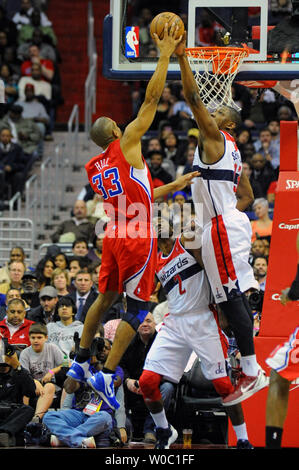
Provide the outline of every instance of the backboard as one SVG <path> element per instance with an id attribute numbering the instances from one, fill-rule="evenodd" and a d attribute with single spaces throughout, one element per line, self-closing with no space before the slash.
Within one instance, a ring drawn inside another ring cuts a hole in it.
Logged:
<path id="1" fill-rule="evenodd" d="M 299 1 L 289 0 L 288 8 L 281 11 L 268 9 L 268 0 L 185 0 L 168 2 L 164 1 L 148 0 L 137 1 L 132 3 L 127 0 L 110 0 L 110 13 L 104 18 L 103 41 L 103 74 L 107 79 L 124 80 L 148 80 L 152 75 L 155 69 L 157 61 L 157 49 L 149 34 L 149 25 L 152 18 L 162 11 L 171 11 L 180 15 L 184 21 L 187 33 L 187 47 L 191 47 L 203 45 L 217 45 L 224 46 L 227 39 L 232 44 L 246 44 L 250 49 L 250 53 L 241 66 L 235 80 L 290 80 L 299 78 Z M 171 57 L 167 80 L 180 80 L 180 73 L 177 58 Z M 135 45 L 132 41 L 132 36 L 135 40 Z"/>

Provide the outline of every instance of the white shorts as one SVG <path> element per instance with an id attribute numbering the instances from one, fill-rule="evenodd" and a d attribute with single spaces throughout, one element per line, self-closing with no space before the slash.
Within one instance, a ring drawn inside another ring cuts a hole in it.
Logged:
<path id="1" fill-rule="evenodd" d="M 227 346 L 227 342 L 215 319 L 214 313 L 208 309 L 205 313 L 190 313 L 179 315 L 169 315 L 165 317 L 163 324 L 154 341 L 146 358 L 144 369 L 154 372 L 175 383 L 179 382 L 183 374 L 191 354 L 194 351 L 201 361 L 202 370 L 205 377 L 209 380 L 215 379 L 227 376 L 226 368 Z"/>
<path id="2" fill-rule="evenodd" d="M 289 381 L 293 381 L 299 377 L 299 327 L 297 327 L 292 333 L 289 338 L 285 343 L 280 344 L 274 349 L 266 360 L 266 363 L 279 374 L 284 378 Z"/>
<path id="3" fill-rule="evenodd" d="M 253 270 L 248 261 L 251 245 L 251 236 L 252 232 L 250 222 L 247 216 L 243 213 L 236 210 L 227 215 L 221 215 L 212 219 L 211 224 L 204 227 L 202 239 L 202 256 L 207 276 L 209 280 L 216 303 L 223 302 L 233 297 L 237 291 L 244 292 L 251 288 L 259 289 L 259 285 L 257 281 L 254 277 Z"/>

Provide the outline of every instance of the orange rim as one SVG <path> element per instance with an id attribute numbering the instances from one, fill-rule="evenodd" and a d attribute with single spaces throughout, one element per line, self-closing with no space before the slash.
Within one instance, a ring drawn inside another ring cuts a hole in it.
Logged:
<path id="1" fill-rule="evenodd" d="M 200 47 L 186 48 L 186 52 L 188 56 L 194 58 L 192 59 L 210 60 L 212 59 L 213 73 L 216 74 L 230 74 L 236 72 L 239 66 L 240 61 L 249 56 L 249 51 L 246 45 L 242 47 L 217 47 L 213 46 L 209 47 Z"/>

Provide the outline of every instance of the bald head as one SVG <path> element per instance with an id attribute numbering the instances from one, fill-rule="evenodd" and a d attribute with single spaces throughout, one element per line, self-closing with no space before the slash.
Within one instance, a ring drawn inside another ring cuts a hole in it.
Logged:
<path id="1" fill-rule="evenodd" d="M 107 148 L 110 143 L 114 140 L 121 137 L 121 131 L 113 120 L 107 117 L 103 116 L 96 120 L 92 126 L 90 133 L 91 138 L 98 146 L 103 148 L 103 149 Z"/>

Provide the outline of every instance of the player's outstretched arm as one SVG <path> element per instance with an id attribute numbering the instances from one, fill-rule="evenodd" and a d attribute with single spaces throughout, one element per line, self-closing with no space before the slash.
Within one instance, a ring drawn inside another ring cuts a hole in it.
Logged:
<path id="1" fill-rule="evenodd" d="M 156 188 L 155 187 L 153 192 L 154 200 L 160 197 L 162 197 L 172 192 L 181 190 L 185 188 L 188 184 L 193 184 L 192 179 L 201 175 L 200 174 L 199 172 L 195 171 L 195 172 L 188 173 L 179 177 L 174 181 L 165 185 Z"/>
<path id="2" fill-rule="evenodd" d="M 203 144 L 206 139 L 213 141 L 213 148 L 209 150 L 209 154 L 212 157 L 213 161 L 219 159 L 219 154 L 223 154 L 223 139 L 216 122 L 202 102 L 197 84 L 192 71 L 185 51 L 186 45 L 186 32 L 175 52 L 178 58 L 179 62 L 184 93 L 185 98 L 191 109 L 200 131 L 200 137 Z"/>
<path id="3" fill-rule="evenodd" d="M 242 172 L 240 178 L 237 189 L 237 196 L 238 200 L 236 206 L 239 211 L 244 211 L 252 204 L 254 200 L 254 196 L 250 182 L 248 178 L 245 174 L 246 173 Z"/>
<path id="4" fill-rule="evenodd" d="M 175 39 L 177 28 L 174 23 L 168 33 L 168 24 L 165 24 L 164 32 L 164 36 L 161 41 L 155 33 L 155 39 L 160 52 L 159 60 L 155 71 L 147 86 L 144 102 L 141 107 L 136 118 L 127 126 L 123 135 L 120 141 L 122 151 L 127 161 L 133 166 L 137 168 L 143 168 L 143 163 L 141 153 L 141 138 L 149 128 L 153 121 L 157 108 L 158 103 L 161 97 L 165 84 L 170 57 L 174 51 L 181 38 Z"/>

